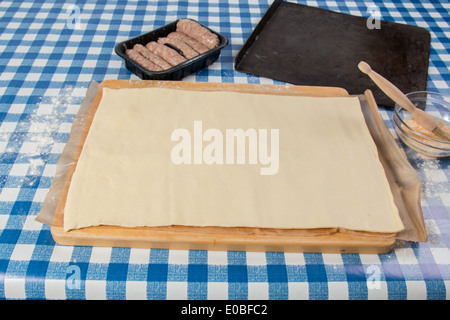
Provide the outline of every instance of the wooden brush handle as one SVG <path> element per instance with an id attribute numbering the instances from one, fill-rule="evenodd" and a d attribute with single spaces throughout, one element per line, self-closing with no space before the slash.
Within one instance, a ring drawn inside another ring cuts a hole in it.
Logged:
<path id="1" fill-rule="evenodd" d="M 432 131 L 437 127 L 437 123 L 434 118 L 422 110 L 415 107 L 413 103 L 394 85 L 386 79 L 371 69 L 371 67 L 365 62 L 361 61 L 358 65 L 358 67 L 361 71 L 369 76 L 374 82 L 385 94 L 402 107 L 411 113 L 414 120 L 415 120 L 422 126 L 427 130 Z"/>

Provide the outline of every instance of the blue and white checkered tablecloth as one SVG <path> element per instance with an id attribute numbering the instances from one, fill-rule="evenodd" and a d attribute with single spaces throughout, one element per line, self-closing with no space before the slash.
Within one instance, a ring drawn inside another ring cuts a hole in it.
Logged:
<path id="1" fill-rule="evenodd" d="M 213 65 L 183 80 L 188 81 L 251 83 L 278 83 L 274 81 L 234 71 L 234 58 L 272 1 L 268 0 L 150 1 L 77 0 L 63 1 L 26 0 L 22 1 L 2 0 L 0 4 L 0 299 L 280 299 L 448 299 L 450 295 L 450 160 L 429 160 L 400 145 L 419 174 L 423 188 L 422 203 L 429 241 L 425 243 L 400 243 L 390 254 L 339 254 L 209 251 L 60 246 L 54 243 L 49 227 L 35 221 L 55 174 L 56 163 L 67 141 L 72 123 L 91 81 L 100 82 L 107 79 L 138 79 L 124 67 L 123 61 L 113 51 L 115 44 L 183 17 L 193 18 L 227 36 L 230 42 Z M 430 31 L 432 36 L 428 90 L 450 94 L 450 5 L 448 1 L 424 0 L 327 1 L 319 0 L 300 3 L 364 17 L 369 17 L 368 6 L 374 3 L 380 10 L 382 19 L 424 27 Z M 382 115 L 394 136 L 391 110 L 381 109 Z"/>

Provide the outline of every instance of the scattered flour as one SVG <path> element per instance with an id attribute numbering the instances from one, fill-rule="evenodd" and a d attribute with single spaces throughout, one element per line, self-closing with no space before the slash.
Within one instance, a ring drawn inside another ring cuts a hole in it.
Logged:
<path id="1" fill-rule="evenodd" d="M 41 174 L 45 166 L 46 161 L 54 146 L 57 141 L 58 134 L 63 123 L 71 121 L 70 114 L 67 110 L 74 107 L 72 105 L 78 97 L 73 95 L 74 86 L 65 86 L 61 90 L 58 96 L 41 99 L 37 106 L 24 123 L 5 123 L 0 130 L 0 141 L 9 146 L 2 151 L 12 153 L 18 153 L 16 162 L 29 162 L 28 175 L 36 176 Z M 19 134 L 26 130 L 25 135 Z M 18 126 L 22 126 L 27 129 L 18 128 Z"/>
<path id="2" fill-rule="evenodd" d="M 443 172 L 449 168 L 450 164 L 450 159 L 436 159 L 423 156 L 412 150 L 406 150 L 405 152 L 410 162 L 417 172 L 421 182 L 423 197 L 427 199 L 435 197 L 440 194 L 450 193 L 450 184 Z"/>
<path id="3" fill-rule="evenodd" d="M 440 227 L 436 225 L 436 221 L 433 216 L 433 212 L 427 210 L 428 206 L 442 206 L 444 209 L 448 202 L 447 195 L 450 194 L 450 184 L 448 180 L 448 176 L 445 174 L 450 166 L 450 159 L 437 159 L 424 156 L 410 149 L 406 149 L 405 152 L 410 163 L 417 171 L 421 184 L 421 196 L 425 226 L 428 237 L 428 242 L 434 245 L 444 245 L 445 239 L 442 239 Z M 436 214 L 442 214 L 442 211 Z M 450 212 L 447 213 L 450 218 Z"/>
<path id="4" fill-rule="evenodd" d="M 72 94 L 74 87 L 72 86 L 65 86 L 59 95 L 51 98 L 51 104 L 46 104 L 40 103 L 35 111 L 30 118 L 31 126 L 29 132 L 29 141 L 30 141 L 36 144 L 35 152 L 22 155 L 27 157 L 30 164 L 29 173 L 33 175 L 38 174 L 42 169 L 45 164 L 44 157 L 53 151 L 52 149 L 56 141 L 56 137 L 59 131 L 59 128 L 66 118 L 66 110 L 69 105 L 73 103 L 74 98 Z M 36 131 L 32 131 L 33 124 Z"/>

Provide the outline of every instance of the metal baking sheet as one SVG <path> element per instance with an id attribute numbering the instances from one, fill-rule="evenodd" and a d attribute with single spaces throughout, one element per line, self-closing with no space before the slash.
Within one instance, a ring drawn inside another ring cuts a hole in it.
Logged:
<path id="1" fill-rule="evenodd" d="M 267 11 L 246 42 L 235 59 L 235 70 L 298 85 L 343 87 L 351 94 L 357 94 L 370 89 L 379 105 L 394 106 L 394 102 L 383 93 L 366 75 L 361 73 L 357 66 L 360 61 L 367 61 L 373 69 L 388 79 L 406 93 L 416 91 L 425 91 L 427 87 L 431 35 L 426 29 L 415 26 L 384 21 L 380 21 L 379 28 L 368 28 L 368 18 L 350 15 L 304 5 L 276 0 Z"/>

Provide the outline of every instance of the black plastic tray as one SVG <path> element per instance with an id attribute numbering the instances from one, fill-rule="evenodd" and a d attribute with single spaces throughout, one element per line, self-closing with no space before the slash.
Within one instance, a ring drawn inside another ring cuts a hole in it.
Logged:
<path id="1" fill-rule="evenodd" d="M 430 46 L 430 32 L 420 27 L 380 20 L 380 29 L 367 27 L 368 18 L 351 15 L 299 4 L 275 0 L 253 31 L 235 59 L 235 70 L 298 85 L 343 87 L 351 94 L 360 94 L 368 88 L 372 91 L 378 104 L 392 107 L 395 103 L 389 98 L 373 83 L 369 77 L 361 72 L 357 66 L 360 61 L 366 61 L 376 71 L 392 82 L 405 93 L 416 91 L 425 91 L 427 87 Z"/>
<path id="2" fill-rule="evenodd" d="M 141 44 L 145 46 L 148 42 L 157 40 L 158 38 L 167 36 L 171 32 L 176 31 L 176 25 L 178 20 L 152 31 L 130 39 L 119 43 L 115 47 L 116 54 L 123 58 L 126 68 L 143 80 L 179 80 L 210 65 L 218 59 L 221 51 L 228 43 L 228 39 L 223 35 L 201 24 L 201 25 L 217 35 L 219 38 L 220 42 L 218 46 L 184 62 L 165 70 L 159 71 L 151 71 L 143 67 L 127 56 L 125 52 L 127 49 L 131 49 L 136 44 Z"/>

